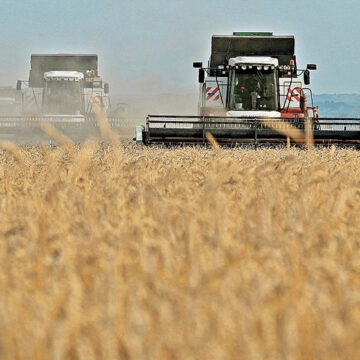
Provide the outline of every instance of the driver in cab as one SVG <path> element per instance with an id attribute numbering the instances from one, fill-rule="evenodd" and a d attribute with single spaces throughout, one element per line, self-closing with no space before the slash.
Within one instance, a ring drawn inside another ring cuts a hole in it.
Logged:
<path id="1" fill-rule="evenodd" d="M 235 94 L 238 99 L 237 103 L 240 103 L 243 110 L 257 110 L 257 99 L 259 94 L 261 90 L 260 82 L 256 78 L 255 76 L 249 76 L 242 82 L 239 81 L 235 88 Z"/>

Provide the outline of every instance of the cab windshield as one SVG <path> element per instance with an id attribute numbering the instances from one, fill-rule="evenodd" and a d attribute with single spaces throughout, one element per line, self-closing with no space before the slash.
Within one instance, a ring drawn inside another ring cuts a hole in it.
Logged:
<path id="1" fill-rule="evenodd" d="M 278 111 L 278 100 L 276 94 L 277 85 L 276 82 L 275 70 L 273 70 L 269 67 L 261 67 L 262 69 L 258 70 L 257 66 L 252 66 L 252 69 L 248 68 L 245 70 L 237 69 L 232 72 L 232 77 L 230 97 L 230 101 L 229 106 L 230 110 L 242 111 Z"/>
<path id="2" fill-rule="evenodd" d="M 80 115 L 82 112 L 82 101 L 81 82 L 77 81 L 59 80 L 50 80 L 46 82 L 45 87 L 43 105 L 44 103 L 44 113 L 51 115 Z"/>

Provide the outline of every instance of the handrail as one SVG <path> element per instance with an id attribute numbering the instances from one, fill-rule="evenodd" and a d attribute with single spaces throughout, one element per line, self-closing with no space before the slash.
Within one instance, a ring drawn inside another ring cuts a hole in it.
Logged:
<path id="1" fill-rule="evenodd" d="M 273 124 L 273 120 L 278 120 L 278 118 L 264 119 L 255 118 L 253 119 L 244 119 L 237 121 L 231 121 L 227 120 L 221 121 L 209 121 L 209 118 L 205 118 L 204 120 L 195 121 L 187 120 L 183 121 L 179 120 L 155 120 L 147 119 L 147 128 L 151 127 L 150 124 L 164 124 L 166 128 L 166 124 L 181 125 L 181 124 L 188 125 L 200 125 L 207 124 L 208 126 L 215 125 L 251 125 L 272 123 L 272 125 L 276 125 L 283 126 L 287 125 L 304 126 L 306 122 L 294 121 L 290 121 L 287 118 L 286 121 L 278 122 L 278 124 Z M 339 122 L 339 120 L 335 121 L 327 120 L 329 121 L 322 121 L 312 122 L 313 126 L 325 125 L 352 126 L 360 126 L 360 118 L 356 123 L 354 119 L 347 121 L 347 119 L 340 119 L 344 121 Z"/>
<path id="2" fill-rule="evenodd" d="M 255 119 L 264 120 L 280 120 L 288 122 L 290 120 L 295 120 L 300 121 L 298 120 L 304 119 L 296 116 L 290 117 L 280 117 L 258 116 L 217 116 L 207 116 L 195 115 L 197 116 L 189 115 L 155 115 L 149 114 L 147 117 L 151 123 L 153 122 L 152 118 L 169 119 L 204 119 L 202 118 L 211 119 L 225 119 L 230 120 L 228 119 L 234 120 L 238 119 L 243 120 L 257 120 Z M 328 120 L 332 121 L 336 120 L 353 121 L 360 121 L 360 117 L 318 117 L 314 118 L 310 117 L 310 119 L 317 120 Z"/>

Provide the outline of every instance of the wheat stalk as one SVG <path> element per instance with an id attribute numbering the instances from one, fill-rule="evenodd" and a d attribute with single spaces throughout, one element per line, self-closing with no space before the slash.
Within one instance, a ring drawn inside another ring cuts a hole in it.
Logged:
<path id="1" fill-rule="evenodd" d="M 220 153 L 221 151 L 219 146 L 218 143 L 214 137 L 210 132 L 206 132 L 206 137 L 207 139 L 210 143 L 217 153 Z"/>
<path id="2" fill-rule="evenodd" d="M 263 120 L 262 124 L 271 129 L 275 130 L 280 133 L 291 139 L 295 142 L 301 144 L 303 144 L 306 140 L 304 135 L 301 130 L 298 129 L 290 124 L 283 121 L 277 120 Z"/>
<path id="3" fill-rule="evenodd" d="M 23 154 L 21 149 L 13 143 L 11 142 L 6 141 L 1 143 L 0 142 L 0 147 L 4 150 L 12 155 L 12 156 L 17 162 L 23 170 L 27 170 L 28 168 L 24 154 Z"/>
<path id="4" fill-rule="evenodd" d="M 51 138 L 55 140 L 59 145 L 68 150 L 72 148 L 74 145 L 73 141 L 61 132 L 51 125 L 50 124 L 43 121 L 38 120 L 37 123 L 38 127 L 46 134 Z"/>
<path id="5" fill-rule="evenodd" d="M 119 138 L 117 134 L 112 130 L 105 113 L 103 107 L 96 98 L 91 98 L 91 100 L 92 108 L 96 116 L 97 123 L 100 131 L 101 137 L 104 141 L 115 144 L 119 145 Z"/>

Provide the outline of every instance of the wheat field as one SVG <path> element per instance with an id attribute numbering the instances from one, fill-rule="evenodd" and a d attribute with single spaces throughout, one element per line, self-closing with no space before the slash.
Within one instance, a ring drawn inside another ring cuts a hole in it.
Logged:
<path id="1" fill-rule="evenodd" d="M 131 144 L 105 145 L 89 142 L 80 147 L 71 146 L 19 148 L 11 144 L 4 144 L 0 155 L 0 360 L 87 359 L 360 359 L 360 152 L 331 147 L 309 151 L 301 149 L 245 149 L 179 148 L 173 149 L 137 147 Z"/>

